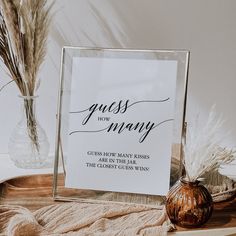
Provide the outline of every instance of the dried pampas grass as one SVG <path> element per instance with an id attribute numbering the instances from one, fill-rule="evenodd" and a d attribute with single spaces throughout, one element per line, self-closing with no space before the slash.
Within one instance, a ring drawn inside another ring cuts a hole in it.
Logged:
<path id="1" fill-rule="evenodd" d="M 48 6 L 46 4 L 47 0 L 2 0 L 0 3 L 1 8 L 0 11 L 0 57 L 9 71 L 11 77 L 16 83 L 20 91 L 23 96 L 34 96 L 37 85 L 37 77 L 39 69 L 45 57 L 46 51 L 46 45 L 50 22 L 51 18 L 49 13 L 52 5 Z"/>
<path id="2" fill-rule="evenodd" d="M 39 80 L 37 78 L 40 67 L 45 58 L 49 25 L 51 20 L 50 11 L 52 4 L 48 6 L 47 4 L 47 0 L 0 0 L 0 58 L 8 69 L 9 75 L 16 84 L 19 89 L 20 93 L 24 98 L 25 114 L 27 119 L 28 133 L 35 147 L 39 150 L 36 122 L 33 105 L 34 101 L 32 98 L 34 96 L 39 84 Z"/>
<path id="3" fill-rule="evenodd" d="M 187 137 L 184 143 L 184 156 L 183 160 L 186 173 L 187 180 L 193 182 L 202 177 L 205 173 L 216 170 L 223 164 L 227 164 L 233 161 L 236 157 L 236 151 L 225 148 L 220 147 L 221 138 L 219 136 L 219 132 L 222 127 L 223 121 L 222 117 L 217 115 L 214 106 L 210 112 L 207 123 L 203 127 L 199 127 L 198 123 L 196 121 L 195 125 L 188 130 Z"/>

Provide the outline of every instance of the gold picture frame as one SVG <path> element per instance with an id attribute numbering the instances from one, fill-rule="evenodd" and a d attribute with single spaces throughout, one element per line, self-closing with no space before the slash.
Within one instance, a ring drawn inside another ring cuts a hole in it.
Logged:
<path id="1" fill-rule="evenodd" d="M 182 170 L 181 160 L 182 146 L 182 141 L 185 134 L 185 117 L 187 94 L 189 59 L 190 54 L 189 51 L 183 50 L 146 50 L 124 49 L 111 49 L 97 48 L 75 47 L 64 47 L 62 50 L 61 62 L 60 85 L 58 100 L 57 125 L 54 172 L 53 195 L 54 200 L 59 201 L 101 202 L 114 201 L 119 203 L 131 203 L 157 206 L 163 198 L 156 195 L 133 193 L 85 189 L 65 188 L 65 179 L 67 171 L 66 162 L 68 136 L 69 122 L 68 118 L 69 110 L 73 64 L 73 58 L 83 55 L 87 57 L 100 57 L 113 58 L 118 56 L 120 58 L 142 58 L 155 60 L 172 61 L 177 61 L 176 95 L 174 117 L 174 137 L 172 142 L 171 175 L 172 177 L 170 185 L 171 185 L 180 177 Z"/>

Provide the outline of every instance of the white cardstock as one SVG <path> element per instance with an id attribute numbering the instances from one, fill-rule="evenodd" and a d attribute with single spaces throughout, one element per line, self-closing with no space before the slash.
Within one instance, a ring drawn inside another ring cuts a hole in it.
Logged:
<path id="1" fill-rule="evenodd" d="M 66 168 L 66 181 L 65 186 L 69 188 L 87 189 L 107 191 L 135 193 L 153 195 L 166 195 L 169 189 L 171 158 L 171 149 L 173 138 L 174 116 L 176 91 L 177 61 L 173 60 L 158 60 L 111 58 L 101 58 L 73 57 L 69 125 L 69 131 L 67 163 Z"/>

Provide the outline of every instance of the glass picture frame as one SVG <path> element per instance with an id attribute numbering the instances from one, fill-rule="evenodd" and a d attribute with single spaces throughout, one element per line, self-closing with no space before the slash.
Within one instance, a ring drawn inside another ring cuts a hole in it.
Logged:
<path id="1" fill-rule="evenodd" d="M 162 198 L 181 175 L 182 169 L 181 161 L 182 151 L 182 141 L 185 134 L 185 120 L 189 59 L 189 50 L 151 50 L 115 49 L 72 47 L 64 47 L 62 50 L 60 83 L 58 109 L 53 191 L 54 200 L 92 202 L 110 201 L 150 205 L 155 206 L 159 204 Z"/>

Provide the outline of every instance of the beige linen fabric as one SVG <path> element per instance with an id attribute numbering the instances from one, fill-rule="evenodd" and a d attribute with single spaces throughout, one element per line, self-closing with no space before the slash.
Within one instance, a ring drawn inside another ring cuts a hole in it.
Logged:
<path id="1" fill-rule="evenodd" d="M 63 203 L 42 208 L 32 213 L 25 208 L 13 206 L 0 206 L 0 234 L 11 236 L 58 236 L 62 235 L 69 236 L 140 236 L 153 236 L 166 235 L 167 231 L 174 228 L 169 222 L 162 205 L 158 209 L 146 206 L 109 203 L 101 203 L 97 204 L 91 203 Z M 217 171 L 204 176 L 206 181 L 204 183 L 212 194 L 214 202 L 221 202 L 236 196 L 236 183 L 228 178 L 219 174 Z M 155 203 L 164 204 L 164 199 L 155 199 Z"/>
<path id="2" fill-rule="evenodd" d="M 166 232 L 172 228 L 165 213 L 164 209 L 159 208 L 159 209 L 136 205 L 106 204 L 73 203 L 65 203 L 60 205 L 54 205 L 42 208 L 33 213 L 26 209 L 21 207 L 9 206 L 0 206 L 0 223 L 1 233 L 10 236 L 56 236 L 58 235 L 73 236 L 136 236 L 135 235 L 150 236 L 166 235 Z"/>

